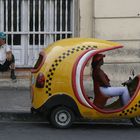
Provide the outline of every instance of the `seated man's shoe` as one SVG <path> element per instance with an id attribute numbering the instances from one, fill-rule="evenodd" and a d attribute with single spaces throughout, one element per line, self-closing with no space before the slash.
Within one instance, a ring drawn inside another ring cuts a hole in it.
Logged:
<path id="1" fill-rule="evenodd" d="M 11 75 L 11 79 L 14 80 L 16 80 L 16 76 L 15 75 Z"/>
<path id="2" fill-rule="evenodd" d="M 16 78 L 14 70 L 11 70 L 11 78 L 12 80 L 16 80 Z"/>

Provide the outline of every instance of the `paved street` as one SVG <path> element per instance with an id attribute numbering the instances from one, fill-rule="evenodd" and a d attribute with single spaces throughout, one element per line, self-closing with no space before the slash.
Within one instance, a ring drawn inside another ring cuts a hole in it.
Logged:
<path id="1" fill-rule="evenodd" d="M 128 124 L 87 124 L 77 124 L 73 125 L 70 129 L 62 129 L 64 130 L 52 128 L 48 123 L 25 123 L 19 122 L 21 123 L 14 123 L 6 122 L 4 123 L 0 123 L 0 140 L 46 140 L 71 140 L 123 140 L 128 139 L 126 140 L 131 140 L 136 139 L 134 140 L 140 139 L 140 135 L 139 130 L 138 128 L 134 128 L 132 125 Z"/>

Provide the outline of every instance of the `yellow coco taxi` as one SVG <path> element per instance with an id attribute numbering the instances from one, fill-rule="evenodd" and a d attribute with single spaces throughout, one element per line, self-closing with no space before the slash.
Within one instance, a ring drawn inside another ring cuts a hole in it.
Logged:
<path id="1" fill-rule="evenodd" d="M 95 94 L 98 94 L 95 88 L 94 90 L 91 83 L 95 83 L 91 78 L 90 85 L 86 80 L 86 72 L 91 67 L 90 63 L 95 54 L 102 53 L 115 49 L 122 48 L 123 46 L 117 43 L 95 39 L 79 38 L 72 38 L 58 41 L 50 45 L 46 48 L 41 51 L 37 62 L 32 70 L 32 90 L 31 94 L 32 98 L 32 103 L 31 112 L 37 112 L 42 113 L 46 115 L 53 126 L 60 128 L 66 128 L 70 127 L 73 121 L 78 118 L 90 119 L 102 119 L 109 118 L 107 119 L 116 118 L 130 118 L 135 126 L 140 126 L 140 90 L 140 76 L 137 76 L 133 79 L 126 82 L 131 98 L 128 104 L 124 106 L 121 105 L 120 99 L 114 100 L 110 103 L 101 108 L 97 105 L 94 104 L 95 100 Z M 93 90 L 89 93 L 88 87 Z M 87 70 L 87 66 L 89 67 Z"/>

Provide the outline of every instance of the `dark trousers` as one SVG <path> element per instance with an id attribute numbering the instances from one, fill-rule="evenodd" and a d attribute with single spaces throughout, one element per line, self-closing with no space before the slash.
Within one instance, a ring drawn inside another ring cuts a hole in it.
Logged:
<path id="1" fill-rule="evenodd" d="M 13 54 L 12 56 L 12 60 L 10 61 L 6 60 L 4 64 L 2 66 L 0 63 L 0 71 L 2 72 L 6 71 L 10 69 L 10 65 L 13 63 L 15 63 L 15 59 Z"/>

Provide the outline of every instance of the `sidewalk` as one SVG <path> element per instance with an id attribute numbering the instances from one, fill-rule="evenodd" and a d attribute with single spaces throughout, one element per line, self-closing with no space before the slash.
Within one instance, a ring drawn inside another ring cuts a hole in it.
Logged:
<path id="1" fill-rule="evenodd" d="M 20 119 L 18 120 L 23 120 L 27 119 L 27 116 L 30 116 L 30 105 L 31 107 L 30 98 L 30 93 L 28 89 L 23 89 L 9 88 L 5 88 L 7 89 L 2 88 L 1 90 L 0 88 L 0 121 L 15 120 Z"/>
<path id="2" fill-rule="evenodd" d="M 30 100 L 30 93 L 29 89 L 21 89 L 9 88 L 9 89 L 7 88 L 5 89 L 0 89 L 0 112 L 30 112 L 31 101 Z"/>
<path id="3" fill-rule="evenodd" d="M 30 90 L 28 89 L 19 89 L 13 88 L 7 89 L 2 88 L 4 89 L 0 89 L 0 121 L 22 121 L 26 122 L 30 121 L 35 122 L 44 122 L 43 118 L 40 117 L 36 115 L 32 115 L 30 112 L 31 103 L 30 96 Z"/>

